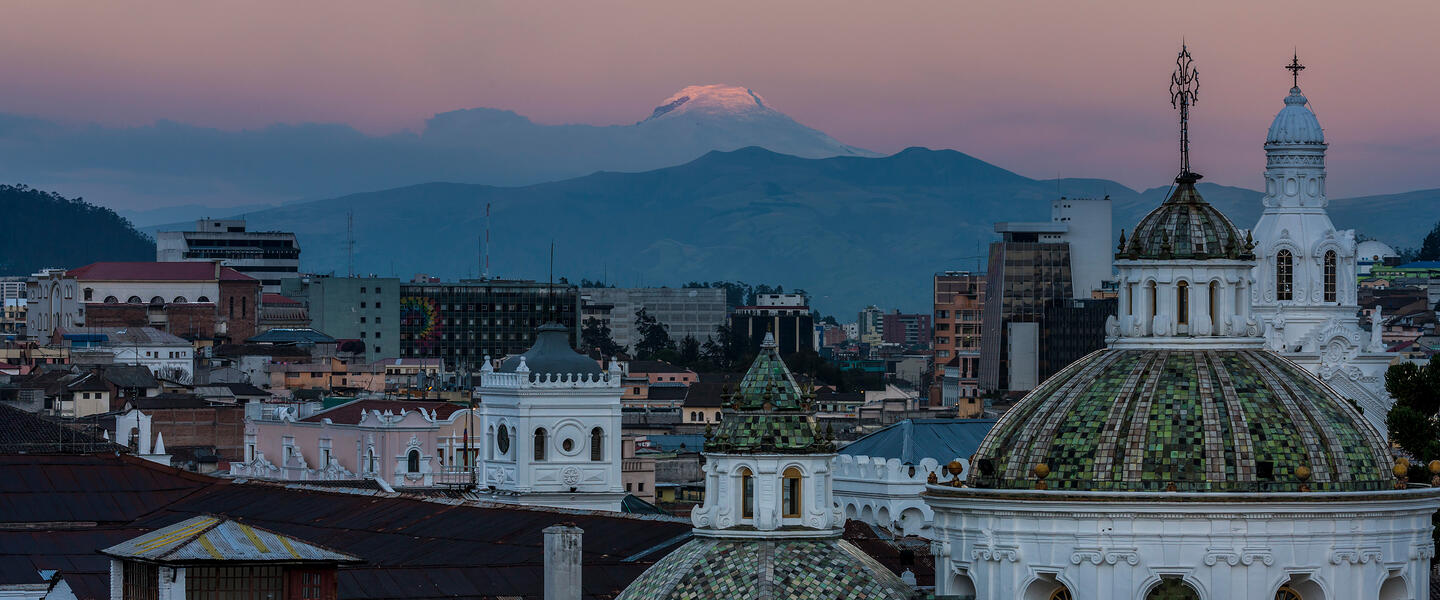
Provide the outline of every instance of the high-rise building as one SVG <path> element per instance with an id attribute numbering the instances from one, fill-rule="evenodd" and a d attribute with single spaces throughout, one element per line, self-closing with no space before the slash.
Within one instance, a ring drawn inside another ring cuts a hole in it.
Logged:
<path id="1" fill-rule="evenodd" d="M 688 336 L 693 337 L 702 344 L 713 336 L 717 328 L 725 323 L 726 315 L 725 289 L 721 288 L 581 288 L 583 321 L 595 319 L 610 328 L 612 340 L 618 345 L 632 349 L 638 338 L 634 325 L 637 311 L 642 310 L 665 326 L 670 338 L 678 343 Z"/>
<path id="2" fill-rule="evenodd" d="M 490 279 L 443 282 L 423 277 L 400 286 L 400 353 L 402 358 L 440 358 L 449 370 L 479 370 L 486 355 L 496 358 L 522 353 L 534 343 L 537 329 L 544 323 L 557 322 L 571 332 L 567 337 L 572 345 L 579 344 L 579 289 L 570 284 L 549 284 L 535 281 Z"/>
<path id="3" fill-rule="evenodd" d="M 1043 327 L 1046 308 L 1061 299 L 1089 299 L 1112 279 L 1110 235 L 1111 199 L 1060 198 L 1052 201 L 1052 221 L 1041 223 L 998 222 L 995 227 L 1003 240 L 991 243 L 981 358 L 981 387 L 986 390 L 1027 391 L 1068 364 L 1051 364 L 1052 359 L 1069 354 L 1048 350 L 1049 334 Z M 1104 329 L 1102 316 L 1093 328 Z"/>
<path id="4" fill-rule="evenodd" d="M 381 359 L 401 357 L 401 304 L 400 293 L 401 283 L 399 278 L 306 276 L 283 280 L 280 294 L 299 302 L 308 312 L 311 327 L 337 339 L 362 341 L 365 345 L 367 357 L 372 361 Z"/>
<path id="5" fill-rule="evenodd" d="M 300 248 L 293 232 L 263 232 L 247 231 L 244 219 L 199 219 L 193 231 L 159 232 L 156 237 L 157 262 L 210 262 L 218 259 L 223 265 L 261 281 L 265 293 L 280 293 L 282 279 L 299 277 Z"/>
<path id="6" fill-rule="evenodd" d="M 933 324 L 934 372 L 939 375 L 944 367 L 954 361 L 956 390 L 953 396 L 957 398 L 972 398 L 980 395 L 979 379 L 981 339 L 986 292 L 986 276 L 982 273 L 951 271 L 934 275 L 934 317 Z"/>
<path id="7" fill-rule="evenodd" d="M 773 332 L 779 353 L 786 355 L 802 351 L 814 352 L 814 320 L 804 296 L 799 294 L 759 294 L 756 299 L 757 305 L 737 307 L 730 319 L 731 329 L 747 337 L 751 351 L 758 351 L 767 332 Z"/>

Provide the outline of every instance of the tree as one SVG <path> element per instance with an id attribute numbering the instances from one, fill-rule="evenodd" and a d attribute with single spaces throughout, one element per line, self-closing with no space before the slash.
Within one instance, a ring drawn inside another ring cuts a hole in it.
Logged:
<path id="1" fill-rule="evenodd" d="M 1425 465 L 1433 460 L 1440 460 L 1440 363 L 1432 358 L 1425 366 L 1419 366 L 1413 363 L 1403 363 L 1391 366 L 1386 373 L 1386 390 L 1396 401 L 1387 416 L 1386 422 L 1390 440 L 1415 459 L 1411 464 L 1410 477 L 1412 481 L 1428 482 L 1429 472 Z M 1432 516 L 1436 545 L 1440 547 L 1440 512 Z"/>
<path id="2" fill-rule="evenodd" d="M 582 350 L 587 353 L 597 350 L 603 357 L 613 357 L 627 352 L 626 348 L 614 342 L 611 329 L 602 321 L 594 317 L 585 319 L 581 334 Z"/>
<path id="3" fill-rule="evenodd" d="M 1440 260 L 1440 222 L 1437 222 L 1435 226 L 1423 240 L 1416 256 L 1416 260 L 1427 261 L 1433 261 Z"/>
<path id="4" fill-rule="evenodd" d="M 713 336 L 702 345 L 702 358 L 715 370 L 723 372 L 735 372 L 746 369 L 753 358 L 749 352 L 748 342 L 743 334 L 732 329 L 728 323 L 723 323 L 717 327 Z"/>
<path id="5" fill-rule="evenodd" d="M 679 362 L 682 366 L 691 367 L 697 366 L 701 359 L 701 346 L 698 340 L 692 335 L 687 335 L 681 341 L 679 347 Z"/>
<path id="6" fill-rule="evenodd" d="M 1417 465 L 1440 458 L 1440 413 L 1440 375 L 1440 362 L 1432 360 L 1422 367 L 1410 362 L 1391 366 L 1386 373 L 1386 390 L 1396 400 L 1386 419 L 1390 440 L 1417 459 Z"/>
<path id="7" fill-rule="evenodd" d="M 664 354 L 676 352 L 676 345 L 669 335 L 666 327 L 642 308 L 636 312 L 635 327 L 639 339 L 635 345 L 636 358 L 642 360 L 649 360 L 662 359 Z"/>

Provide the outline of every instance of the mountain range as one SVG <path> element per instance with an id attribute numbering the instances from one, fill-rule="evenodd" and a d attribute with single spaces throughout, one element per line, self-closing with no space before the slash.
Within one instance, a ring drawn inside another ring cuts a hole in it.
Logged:
<path id="1" fill-rule="evenodd" d="M 736 279 L 807 289 L 822 312 L 844 316 L 870 304 L 913 311 L 928 310 L 932 272 L 982 268 L 995 221 L 1049 220 L 1050 200 L 1062 196 L 1113 198 L 1115 236 L 1164 199 L 1168 186 L 1137 191 L 1104 179 L 1033 180 L 956 151 L 913 148 L 878 159 L 855 156 L 808 159 L 752 147 L 727 152 L 713 151 L 686 164 L 638 173 L 601 172 L 562 181 L 517 187 L 445 183 L 428 183 L 281 206 L 247 214 L 252 230 L 294 230 L 302 247 L 302 268 L 320 272 L 342 269 L 347 263 L 347 236 L 353 235 L 357 271 L 408 277 L 420 271 L 447 278 L 475 276 L 479 272 L 489 206 L 491 276 L 546 279 L 550 243 L 554 243 L 555 277 L 602 279 L 618 285 L 678 286 L 690 280 Z M 1440 189 L 1398 195 L 1332 200 L 1330 214 L 1337 224 L 1398 246 L 1415 246 L 1432 225 Z M 1201 183 L 1200 192 L 1244 229 L 1259 218 L 1261 193 L 1252 190 Z M 347 232 L 347 212 L 353 214 L 353 234 Z"/>
<path id="2" fill-rule="evenodd" d="M 258 129 L 229 131 L 166 121 L 135 127 L 71 124 L 24 116 L 0 114 L 0 181 L 23 181 L 32 186 L 99 199 L 112 209 L 136 211 L 158 207 L 268 205 L 434 181 L 518 185 L 565 179 L 604 170 L 641 171 L 682 164 L 713 150 L 732 150 L 754 145 L 801 157 L 876 156 L 873 152 L 848 146 L 775 110 L 758 94 L 744 87 L 708 85 L 686 87 L 671 95 L 633 124 L 602 126 L 578 124 L 544 125 L 509 110 L 476 108 L 440 113 L 429 118 L 421 131 L 372 136 L 345 125 L 324 123 L 278 124 Z"/>

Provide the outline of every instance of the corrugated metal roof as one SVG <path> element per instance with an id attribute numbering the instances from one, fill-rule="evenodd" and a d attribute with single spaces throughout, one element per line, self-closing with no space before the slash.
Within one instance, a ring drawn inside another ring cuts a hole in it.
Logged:
<path id="1" fill-rule="evenodd" d="M 840 454 L 875 457 L 896 458 L 907 464 L 916 464 L 925 457 L 933 458 L 943 464 L 955 458 L 967 458 L 976 452 L 985 436 L 995 424 L 995 419 L 915 419 L 902 421 L 859 439 L 839 450 Z"/>
<path id="2" fill-rule="evenodd" d="M 163 563 L 180 563 L 225 561 L 242 562 L 331 562 L 361 562 L 357 557 L 328 550 L 303 541 L 221 517 L 206 515 L 193 517 L 104 549 L 102 553 L 115 557 Z"/>

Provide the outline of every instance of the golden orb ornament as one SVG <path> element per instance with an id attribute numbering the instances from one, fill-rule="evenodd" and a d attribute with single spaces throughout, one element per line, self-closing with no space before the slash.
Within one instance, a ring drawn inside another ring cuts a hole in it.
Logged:
<path id="1" fill-rule="evenodd" d="M 1295 473 L 1296 477 L 1301 481 L 1307 481 L 1312 475 L 1312 471 L 1307 465 L 1302 465 L 1296 468 Z"/>
<path id="2" fill-rule="evenodd" d="M 1395 477 L 1402 479 L 1408 475 L 1408 465 L 1402 462 L 1397 461 L 1392 470 Z"/>
<path id="3" fill-rule="evenodd" d="M 1033 469 L 1034 476 L 1040 479 L 1046 478 L 1050 473 L 1050 469 L 1046 463 L 1037 463 Z"/>
<path id="4" fill-rule="evenodd" d="M 954 476 L 958 476 L 963 470 L 963 464 L 957 459 L 949 462 L 946 466 L 947 471 Z"/>
<path id="5" fill-rule="evenodd" d="M 1440 460 L 1433 460 L 1428 463 L 1428 468 L 1429 472 L 1433 475 L 1440 475 Z"/>

